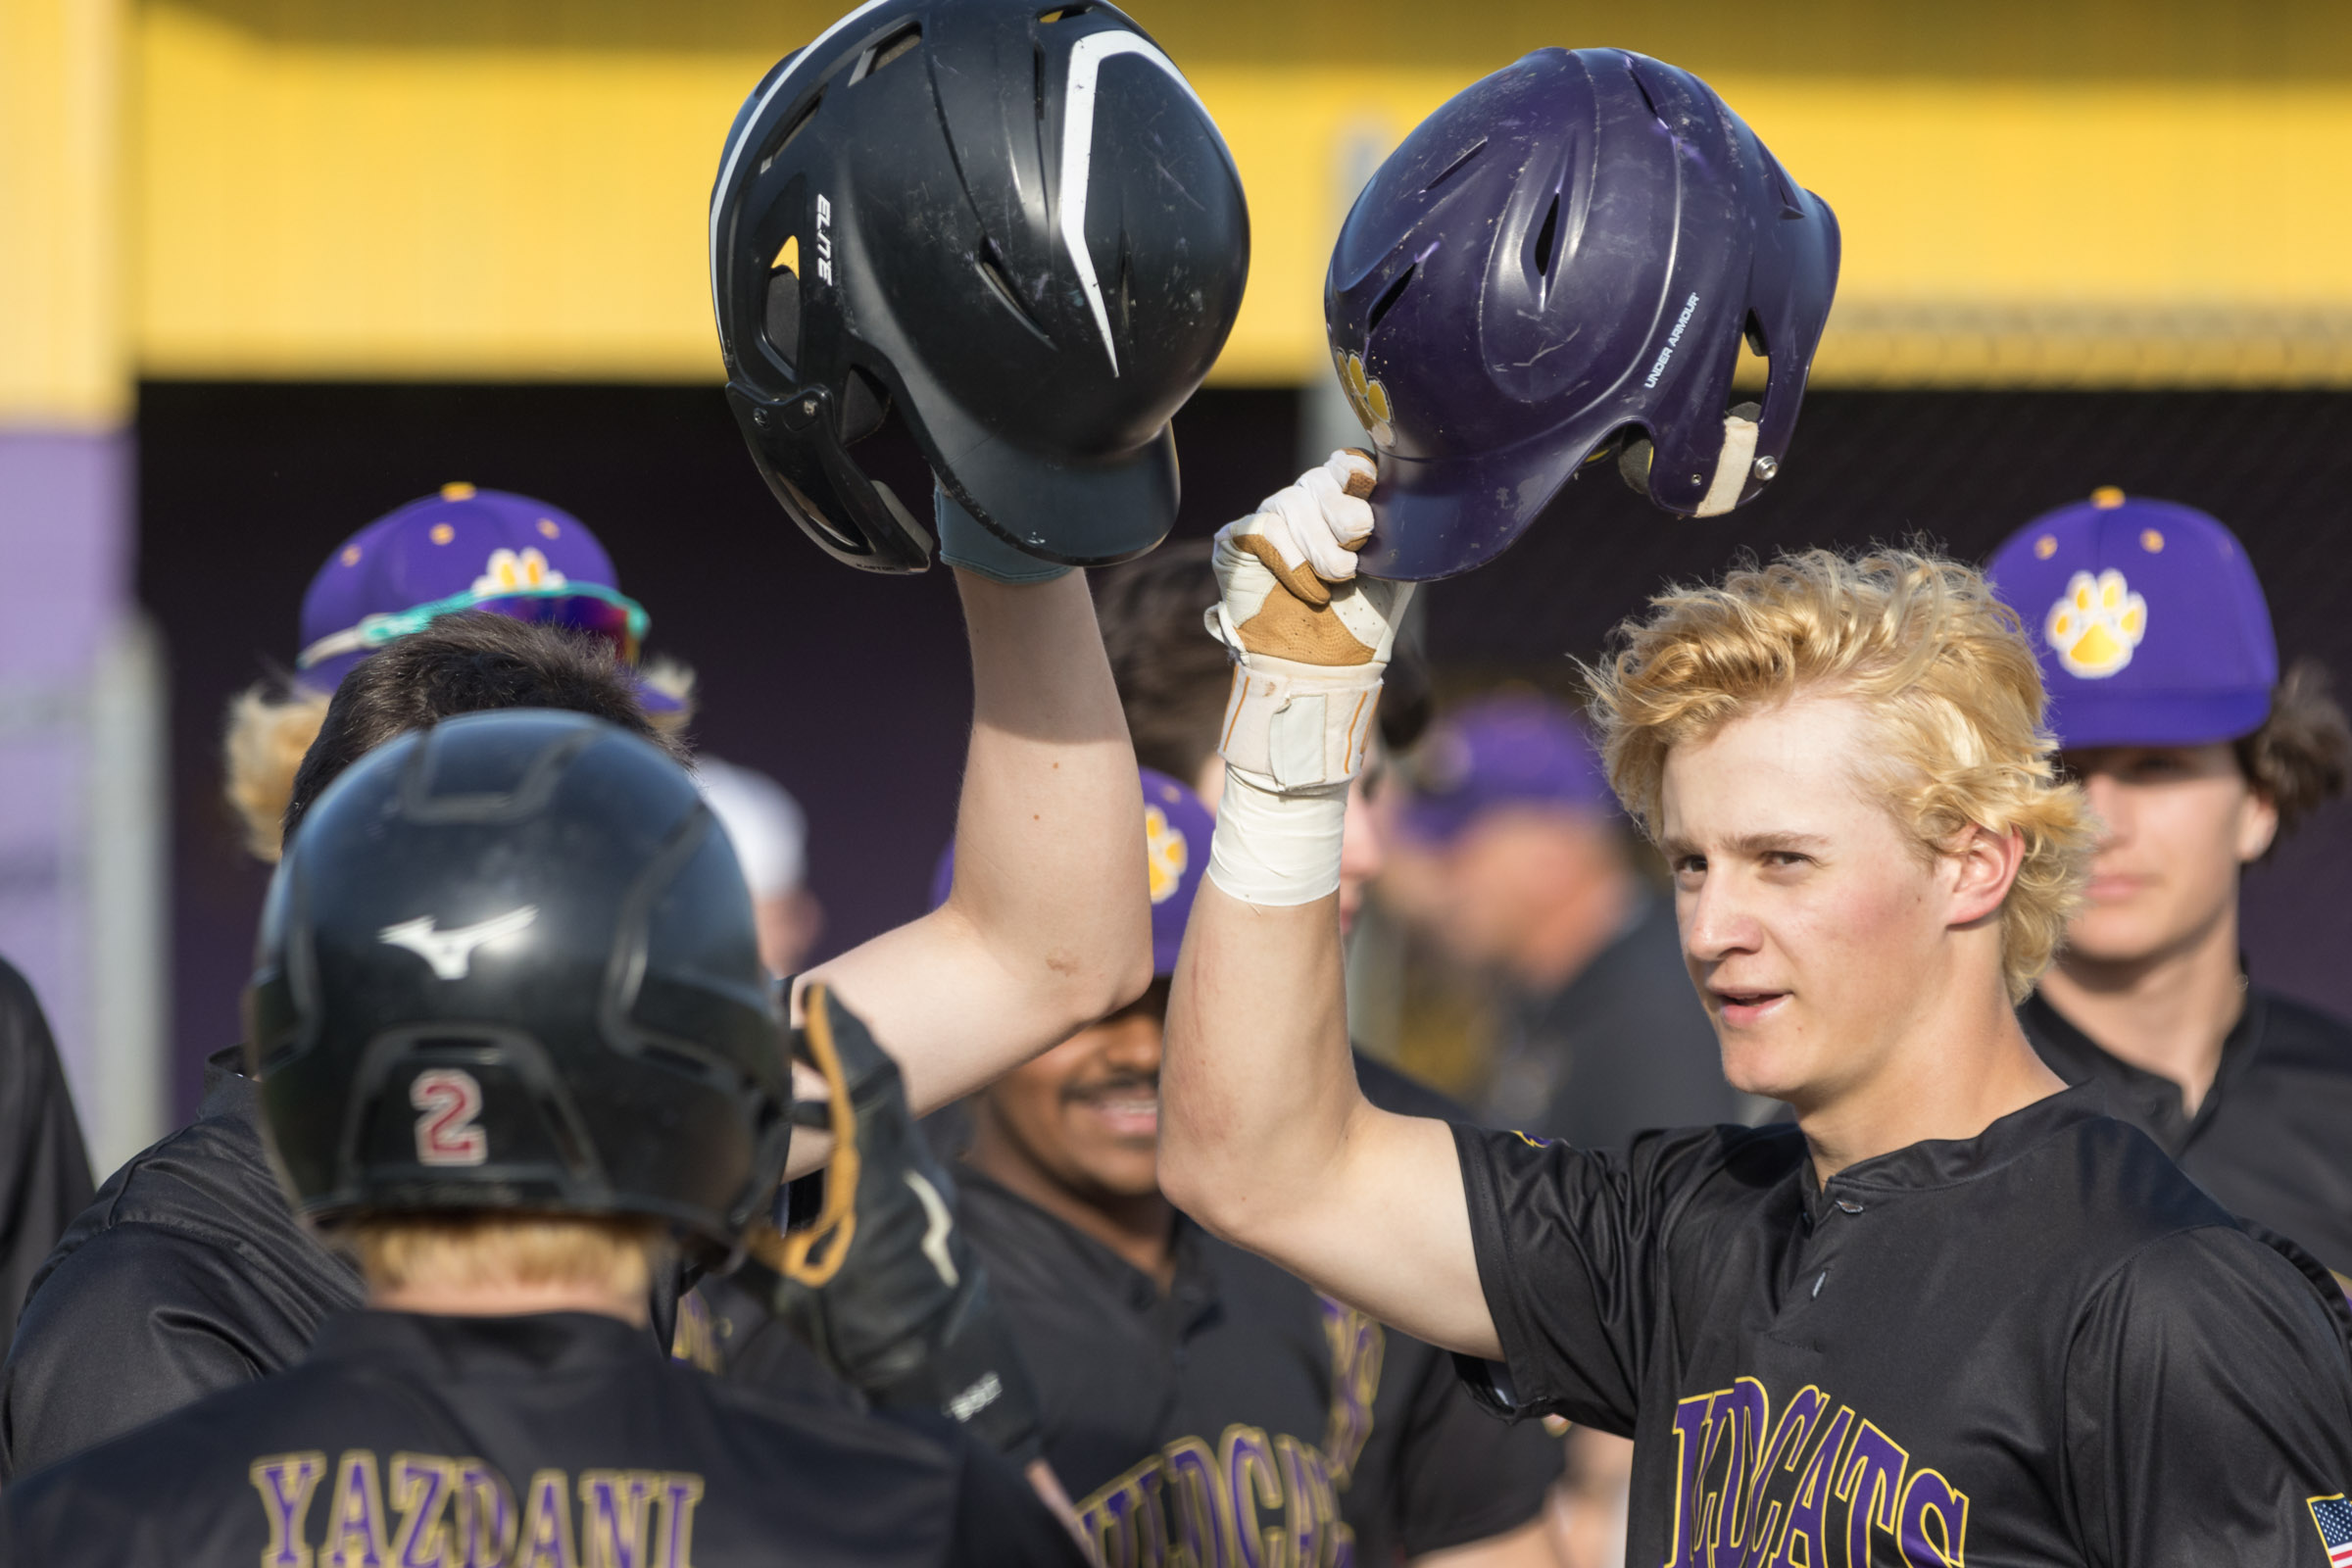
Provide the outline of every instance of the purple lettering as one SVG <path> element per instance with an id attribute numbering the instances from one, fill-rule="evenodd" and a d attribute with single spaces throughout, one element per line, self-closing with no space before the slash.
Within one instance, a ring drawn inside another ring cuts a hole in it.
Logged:
<path id="1" fill-rule="evenodd" d="M 387 1554 L 380 1484 L 375 1457 L 370 1450 L 347 1450 L 340 1459 L 322 1559 L 329 1568 L 382 1568 Z"/>
<path id="2" fill-rule="evenodd" d="M 1828 1397 L 1810 1384 L 1791 1397 L 1775 1428 L 1764 1457 L 1751 1478 L 1744 1547 L 1740 1560 L 1743 1568 L 1768 1562 L 1779 1534 L 1783 1504 L 1767 1497 L 1780 1471 L 1795 1471 L 1805 1458 L 1806 1441 L 1828 1407 Z"/>
<path id="3" fill-rule="evenodd" d="M 1797 1488 L 1782 1542 L 1774 1560 L 1774 1568 L 1832 1568 L 1829 1544 L 1833 1535 L 1828 1519 L 1834 1485 L 1853 1416 L 1851 1408 L 1840 1407 L 1826 1433 L 1812 1446 L 1812 1453 Z"/>
<path id="4" fill-rule="evenodd" d="M 1857 1433 L 1838 1493 L 1848 1504 L 1845 1568 L 1872 1568 L 1872 1527 L 1893 1534 L 1897 1529 L 1899 1501 L 1908 1465 L 1907 1452 L 1867 1420 Z"/>
<path id="5" fill-rule="evenodd" d="M 456 1488 L 457 1538 L 462 1548 L 464 1568 L 499 1568 L 511 1559 L 518 1521 L 510 1486 L 504 1476 L 475 1458 L 459 1461 Z"/>
<path id="6" fill-rule="evenodd" d="M 582 1511 L 581 1536 L 585 1568 L 653 1568 L 646 1552 L 649 1506 L 662 1477 L 657 1472 L 600 1470 L 584 1472 L 577 1485 Z"/>
<path id="7" fill-rule="evenodd" d="M 691 1550 L 695 1508 L 705 1494 L 705 1481 L 698 1473 L 666 1472 L 661 1475 L 657 1531 L 662 1545 L 656 1568 L 692 1568 Z"/>
<path id="8" fill-rule="evenodd" d="M 1170 1508 L 1175 1517 L 1177 1544 L 1194 1568 L 1232 1568 L 1234 1523 L 1219 1477 L 1216 1457 L 1200 1439 L 1188 1437 L 1166 1446 L 1164 1450 L 1169 1481 Z"/>
<path id="9" fill-rule="evenodd" d="M 264 1568 L 313 1568 L 314 1554 L 305 1539 L 304 1524 L 317 1486 L 325 1473 L 325 1458 L 320 1451 L 277 1455 L 256 1460 L 249 1468 L 249 1478 L 261 1496 L 269 1524 L 269 1544 L 261 1558 Z"/>
<path id="10" fill-rule="evenodd" d="M 1265 1433 L 1261 1429 L 1235 1424 L 1223 1436 L 1223 1467 L 1232 1509 L 1236 1554 L 1240 1568 L 1278 1568 L 1284 1539 L 1280 1528 L 1261 1525 L 1258 1509 L 1278 1509 L 1283 1501 L 1280 1476 Z"/>
<path id="11" fill-rule="evenodd" d="M 1960 1568 L 1964 1558 L 1968 1498 L 1936 1470 L 1923 1468 L 1913 1476 L 1903 1494 L 1898 1541 L 1904 1561 L 1911 1568 Z"/>
<path id="12" fill-rule="evenodd" d="M 1718 1450 L 1725 1454 L 1722 1487 L 1707 1503 L 1709 1516 L 1693 1526 L 1705 1536 L 1708 1568 L 1739 1568 L 1746 1556 L 1748 1522 L 1762 1485 L 1761 1448 L 1772 1424 L 1771 1397 L 1757 1379 L 1741 1378 L 1729 1393 L 1718 1396 L 1709 1419 L 1708 1445 L 1701 1472 L 1713 1476 Z"/>
<path id="13" fill-rule="evenodd" d="M 399 1568 L 452 1568 L 449 1532 L 443 1517 L 455 1489 L 457 1468 L 454 1462 L 439 1457 L 402 1452 L 394 1454 L 389 1469 L 390 1498 L 399 1522 L 390 1546 L 391 1557 Z"/>
<path id="14" fill-rule="evenodd" d="M 535 1472 L 526 1490 L 516 1568 L 577 1568 L 568 1488 L 564 1470 L 549 1468 Z"/>

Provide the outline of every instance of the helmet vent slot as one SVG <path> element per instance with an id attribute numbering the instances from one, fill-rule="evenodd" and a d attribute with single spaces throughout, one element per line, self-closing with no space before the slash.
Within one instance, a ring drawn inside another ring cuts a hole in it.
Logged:
<path id="1" fill-rule="evenodd" d="M 1052 338 L 1030 314 L 1003 262 L 993 239 L 984 239 L 976 257 L 976 266 L 984 281 L 998 298 L 1032 334 L 1051 346 Z"/>
<path id="2" fill-rule="evenodd" d="M 1378 328 L 1384 318 L 1398 302 L 1417 270 L 1417 263 L 1406 268 L 1383 292 L 1372 306 L 1368 314 L 1366 329 L 1367 334 Z"/>
<path id="3" fill-rule="evenodd" d="M 1453 160 L 1422 188 L 1423 195 L 1433 191 L 1449 179 L 1471 162 L 1487 146 L 1487 138 L 1482 137 Z"/>
<path id="4" fill-rule="evenodd" d="M 880 428 L 890 414 L 892 403 L 888 388 L 862 368 L 852 366 L 846 378 L 842 410 L 840 438 L 844 447 L 863 440 Z"/>
<path id="5" fill-rule="evenodd" d="M 760 161 L 758 172 L 764 174 L 790 144 L 809 123 L 821 103 L 823 95 L 820 90 L 801 111 L 782 133 L 774 145 Z"/>
<path id="6" fill-rule="evenodd" d="M 1085 15 L 1095 9 L 1090 0 L 1081 3 L 1053 7 L 1039 13 L 1038 20 L 1040 24 L 1047 24 L 1072 20 Z"/>
<path id="7" fill-rule="evenodd" d="M 868 50 L 851 79 L 853 85 L 875 74 L 913 50 L 921 42 L 921 28 L 919 23 L 911 23 L 879 41 Z"/>
<path id="8" fill-rule="evenodd" d="M 797 367 L 799 356 L 798 342 L 801 318 L 801 297 L 797 274 L 789 266 L 780 266 L 767 277 L 762 329 L 769 346 L 791 367 Z"/>
<path id="9" fill-rule="evenodd" d="M 1557 237 L 1560 203 L 1560 194 L 1555 190 L 1535 241 L 1534 264 L 1539 277 L 1548 280 Z"/>

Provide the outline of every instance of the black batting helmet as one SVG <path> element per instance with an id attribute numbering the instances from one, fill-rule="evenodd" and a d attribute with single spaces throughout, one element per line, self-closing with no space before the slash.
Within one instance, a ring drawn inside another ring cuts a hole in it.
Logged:
<path id="1" fill-rule="evenodd" d="M 246 1007 L 249 1061 L 281 1173 L 304 1212 L 325 1220 L 362 1211 L 515 1209 L 658 1218 L 716 1250 L 729 1250 L 774 1194 L 789 1144 L 784 1022 L 760 960 L 752 905 L 732 850 L 687 774 L 647 742 L 586 715 L 524 709 L 459 717 L 383 746 L 348 769 L 315 806 L 270 885 Z"/>
<path id="2" fill-rule="evenodd" d="M 944 490 L 997 536 L 1044 561 L 1090 566 L 1137 556 L 1163 538 L 1175 515 L 1179 482 L 1170 416 L 1201 382 L 1239 311 L 1248 265 L 1247 209 L 1231 154 L 1192 87 L 1133 21 L 1101 0 L 869 0 L 771 70 L 740 110 L 723 150 L 709 217 L 711 287 L 733 408 L 760 469 L 786 512 L 831 556 L 866 569 L 912 572 L 928 565 L 931 537 L 891 491 L 865 474 L 850 449 L 899 407 Z"/>

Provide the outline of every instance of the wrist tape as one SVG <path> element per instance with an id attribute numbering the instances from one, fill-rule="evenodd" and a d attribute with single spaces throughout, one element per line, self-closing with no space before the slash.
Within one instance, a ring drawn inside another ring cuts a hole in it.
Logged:
<path id="1" fill-rule="evenodd" d="M 1208 875 L 1226 894 L 1250 904 L 1268 906 L 1290 906 L 1311 903 L 1337 891 L 1348 789 L 1347 781 L 1290 790 L 1275 790 L 1229 764 L 1212 839 Z"/>

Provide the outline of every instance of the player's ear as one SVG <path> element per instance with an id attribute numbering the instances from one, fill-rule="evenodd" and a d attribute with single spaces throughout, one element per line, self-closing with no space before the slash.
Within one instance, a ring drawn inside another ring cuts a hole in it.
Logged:
<path id="1" fill-rule="evenodd" d="M 2025 859 L 2024 836 L 2014 828 L 1999 834 L 1973 823 L 1947 855 L 1951 904 L 1948 915 L 1950 925 L 1968 925 L 1997 914 Z"/>

